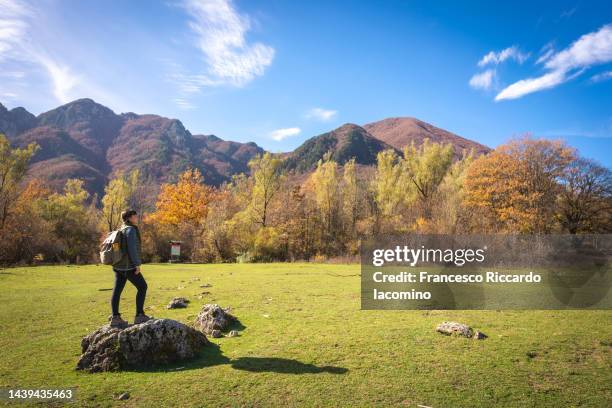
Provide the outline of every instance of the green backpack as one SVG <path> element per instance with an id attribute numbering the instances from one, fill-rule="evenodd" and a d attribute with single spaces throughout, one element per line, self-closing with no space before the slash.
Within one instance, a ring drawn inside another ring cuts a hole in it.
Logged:
<path id="1" fill-rule="evenodd" d="M 101 245 L 100 250 L 100 260 L 102 264 L 107 265 L 114 265 L 120 262 L 123 256 L 122 241 L 123 233 L 121 229 L 109 233 L 106 238 Z"/>

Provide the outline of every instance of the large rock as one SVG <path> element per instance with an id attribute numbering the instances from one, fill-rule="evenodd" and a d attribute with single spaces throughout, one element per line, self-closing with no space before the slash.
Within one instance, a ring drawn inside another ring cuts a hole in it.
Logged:
<path id="1" fill-rule="evenodd" d="M 214 333 L 218 335 L 222 332 L 227 331 L 232 324 L 237 322 L 237 318 L 229 313 L 229 308 L 223 308 L 217 304 L 206 304 L 198 314 L 194 324 L 195 328 L 207 334 L 212 336 Z"/>
<path id="2" fill-rule="evenodd" d="M 479 331 L 474 332 L 470 326 L 461 323 L 455 322 L 451 322 L 445 321 L 440 324 L 436 327 L 436 331 L 443 334 L 448 335 L 456 335 L 480 340 L 486 338 L 487 336 Z"/>
<path id="3" fill-rule="evenodd" d="M 169 319 L 153 319 L 144 323 L 130 326 L 124 329 L 112 328 L 107 325 L 84 337 L 81 344 L 83 353 L 77 365 L 77 369 L 91 372 L 110 371 L 115 371 L 139 367 L 155 366 L 173 363 L 194 358 L 203 347 L 209 343 L 204 334 L 180 322 Z"/>

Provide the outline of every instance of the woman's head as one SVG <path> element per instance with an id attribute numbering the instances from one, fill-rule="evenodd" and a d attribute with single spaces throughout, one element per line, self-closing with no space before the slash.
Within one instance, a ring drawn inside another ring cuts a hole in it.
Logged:
<path id="1" fill-rule="evenodd" d="M 136 211 L 131 209 L 129 209 L 122 212 L 121 217 L 124 223 L 136 224 L 138 220 L 138 216 Z"/>

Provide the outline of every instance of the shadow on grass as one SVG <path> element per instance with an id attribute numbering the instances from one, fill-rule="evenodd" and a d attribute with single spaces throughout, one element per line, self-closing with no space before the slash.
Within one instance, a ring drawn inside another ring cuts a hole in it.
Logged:
<path id="1" fill-rule="evenodd" d="M 231 366 L 235 369 L 253 372 L 271 372 L 287 374 L 315 374 L 327 372 L 333 374 L 343 374 L 349 370 L 343 367 L 327 366 L 318 366 L 311 364 L 303 363 L 297 360 L 281 358 L 265 357 L 241 357 L 231 361 Z"/>
<path id="2" fill-rule="evenodd" d="M 291 359 L 268 357 L 242 357 L 232 360 L 222 354 L 220 347 L 216 344 L 210 342 L 204 349 L 196 359 L 188 362 L 176 363 L 162 367 L 144 367 L 128 370 L 135 372 L 176 372 L 229 364 L 235 369 L 252 372 L 271 372 L 285 374 L 317 374 L 321 373 L 342 374 L 348 372 L 348 368 L 332 366 L 318 366 Z"/>
<path id="3" fill-rule="evenodd" d="M 179 362 L 166 365 L 162 367 L 140 367 L 126 370 L 128 371 L 137 372 L 176 372 L 203 368 L 226 364 L 229 364 L 231 361 L 228 357 L 224 356 L 221 351 L 219 345 L 212 343 L 206 345 L 198 357 L 190 361 L 184 362 Z"/>

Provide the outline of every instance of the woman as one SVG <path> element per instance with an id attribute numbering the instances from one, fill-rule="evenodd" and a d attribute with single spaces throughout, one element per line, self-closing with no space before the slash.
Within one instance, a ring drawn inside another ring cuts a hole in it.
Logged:
<path id="1" fill-rule="evenodd" d="M 147 288 L 147 284 L 140 271 L 141 261 L 141 240 L 139 230 L 137 226 L 138 218 L 136 211 L 132 210 L 126 210 L 121 213 L 123 224 L 120 229 L 122 236 L 121 241 L 123 257 L 117 264 L 113 265 L 113 270 L 115 274 L 115 283 L 111 301 L 112 315 L 110 319 L 110 327 L 124 328 L 128 326 L 128 322 L 122 319 L 119 309 L 120 297 L 128 279 L 137 289 L 136 302 L 136 314 L 134 320 L 134 324 L 139 324 L 152 319 L 144 313 L 144 304 Z"/>

